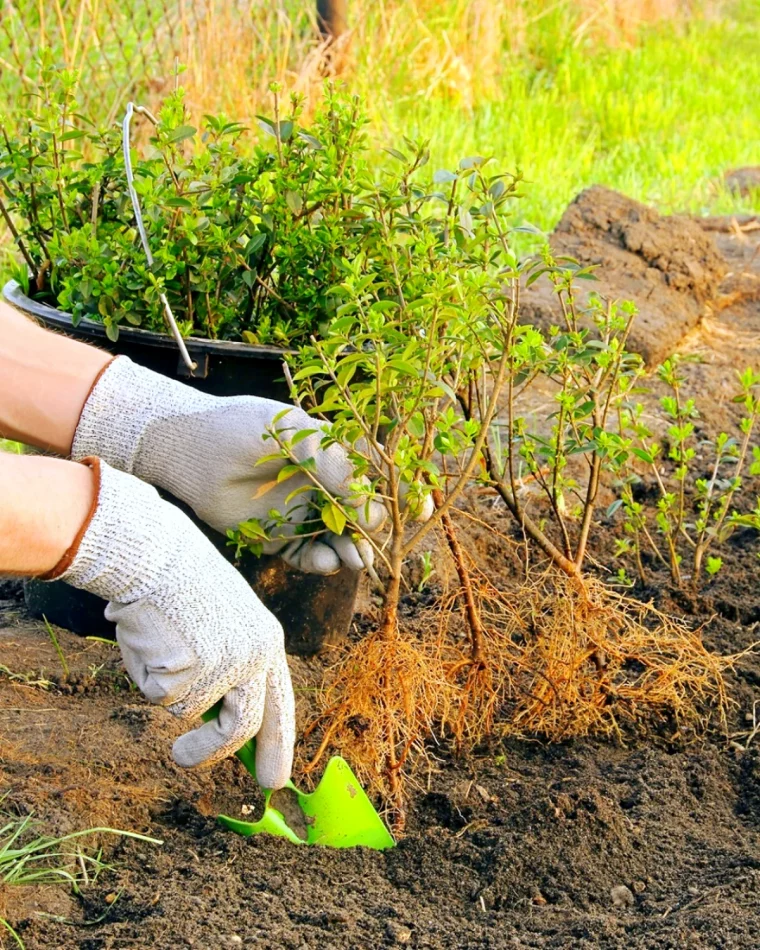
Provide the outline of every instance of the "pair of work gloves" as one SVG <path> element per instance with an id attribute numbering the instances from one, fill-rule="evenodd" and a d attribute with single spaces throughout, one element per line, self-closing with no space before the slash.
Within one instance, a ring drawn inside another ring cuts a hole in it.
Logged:
<path id="1" fill-rule="evenodd" d="M 221 532 L 276 508 L 296 522 L 307 515 L 303 495 L 284 503 L 305 476 L 290 477 L 257 498 L 258 489 L 275 481 L 283 459 L 260 461 L 276 447 L 265 435 L 284 404 L 254 397 L 216 398 L 142 368 L 123 356 L 115 358 L 98 378 L 83 409 L 72 444 L 72 459 L 91 465 L 99 484 L 94 506 L 76 541 L 47 579 L 60 579 L 109 601 L 105 616 L 116 623 L 118 641 L 128 673 L 147 698 L 186 720 L 195 718 L 222 700 L 219 717 L 178 737 L 172 750 L 175 761 L 184 768 L 213 763 L 233 753 L 256 734 L 256 776 L 263 787 L 280 788 L 290 777 L 295 733 L 294 698 L 285 654 L 283 629 L 241 576 L 177 507 L 163 500 L 152 486 L 159 486 L 190 506 L 199 518 Z M 308 572 L 331 575 L 343 564 L 358 572 L 372 557 L 368 542 L 330 534 L 306 541 L 293 537 L 266 544 L 265 553 L 280 553 L 291 565 Z M 337 497 L 350 498 L 354 478 L 351 463 L 340 445 L 322 449 L 320 432 L 298 441 L 294 451 L 301 460 L 314 457 L 319 482 Z M 301 409 L 293 408 L 276 426 L 288 430 L 287 437 L 316 424 Z M 378 530 L 384 519 L 384 506 L 376 500 L 357 509 L 366 530 Z"/>

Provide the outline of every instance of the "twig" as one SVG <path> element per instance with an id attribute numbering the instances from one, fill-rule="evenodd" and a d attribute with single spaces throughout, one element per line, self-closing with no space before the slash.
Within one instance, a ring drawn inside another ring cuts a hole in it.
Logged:
<path id="1" fill-rule="evenodd" d="M 14 224 L 1 197 L 0 199 L 0 212 L 24 259 L 31 273 L 36 275 L 36 267 L 24 244 L 22 239 Z"/>

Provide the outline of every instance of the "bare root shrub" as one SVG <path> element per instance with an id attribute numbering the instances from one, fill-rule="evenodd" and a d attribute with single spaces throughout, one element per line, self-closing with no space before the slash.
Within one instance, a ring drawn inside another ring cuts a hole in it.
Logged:
<path id="1" fill-rule="evenodd" d="M 508 595 L 492 589 L 484 592 L 481 609 L 487 628 L 499 631 L 496 649 L 500 705 L 498 733 L 508 736 L 538 736 L 554 741 L 589 735 L 622 738 L 631 728 L 649 735 L 667 727 L 669 739 L 684 739 L 703 731 L 711 720 L 726 726 L 727 695 L 723 674 L 735 658 L 715 656 L 704 645 L 699 631 L 692 630 L 683 622 L 609 589 L 602 582 L 586 578 L 583 583 L 552 572 Z M 470 741 L 479 737 L 469 729 Z"/>
<path id="2" fill-rule="evenodd" d="M 343 755 L 351 764 L 363 784 L 389 804 L 396 827 L 403 827 L 406 783 L 414 770 L 415 761 L 425 757 L 425 742 L 436 730 L 436 724 L 449 718 L 456 691 L 447 673 L 444 653 L 434 637 L 404 635 L 394 628 L 378 630 L 365 639 L 351 645 L 326 675 L 325 685 L 317 697 L 322 711 L 305 731 L 306 738 L 313 734 L 319 735 L 319 746 L 309 761 L 301 763 L 301 771 L 308 773 L 317 767 L 327 749 Z"/>

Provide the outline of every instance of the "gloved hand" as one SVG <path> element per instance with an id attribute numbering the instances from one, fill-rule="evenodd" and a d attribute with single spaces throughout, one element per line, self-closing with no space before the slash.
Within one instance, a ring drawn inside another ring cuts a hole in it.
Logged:
<path id="1" fill-rule="evenodd" d="M 265 543 L 264 553 L 280 553 L 292 566 L 308 572 L 330 574 L 338 570 L 342 562 L 357 572 L 364 566 L 362 556 L 372 564 L 372 548 L 365 540 L 354 543 L 347 530 L 341 537 L 327 533 L 317 541 L 292 540 L 296 524 L 309 517 L 306 492 L 295 496 L 287 506 L 284 500 L 299 486 L 311 484 L 306 475 L 296 475 L 256 497 L 258 489 L 275 479 L 285 460 L 272 460 L 257 466 L 256 462 L 278 450 L 275 442 L 263 436 L 285 404 L 256 397 L 214 398 L 137 365 L 124 356 L 111 362 L 96 382 L 82 412 L 72 445 L 72 459 L 97 456 L 111 465 L 166 490 L 189 505 L 202 520 L 222 532 L 252 518 L 266 520 L 271 508 L 280 511 L 290 522 L 282 530 L 285 539 Z M 322 450 L 320 433 L 313 433 L 293 448 L 300 462 L 313 456 L 319 481 L 335 496 L 348 500 L 355 477 L 346 452 L 338 444 Z M 385 509 L 381 502 L 354 501 L 362 527 L 376 531 L 385 519 Z M 314 429 L 320 424 L 301 410 L 294 407 L 276 426 L 288 429 L 288 439 L 299 429 Z"/>
<path id="2" fill-rule="evenodd" d="M 219 717 L 177 738 L 173 750 L 174 761 L 185 768 L 212 763 L 234 753 L 255 734 L 257 779 L 263 787 L 280 788 L 290 777 L 295 733 L 293 696 L 281 625 L 257 598 L 246 582 L 181 511 L 161 499 L 154 488 L 95 459 L 87 459 L 100 482 L 96 502 L 77 540 L 46 580 L 59 579 L 109 600 L 106 617 L 117 624 L 117 638 L 128 673 L 147 698 L 183 718 L 196 718 L 223 698 Z"/>

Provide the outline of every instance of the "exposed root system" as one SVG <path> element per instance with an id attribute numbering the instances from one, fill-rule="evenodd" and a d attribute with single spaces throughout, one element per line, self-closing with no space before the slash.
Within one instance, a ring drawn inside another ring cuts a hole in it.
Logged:
<path id="1" fill-rule="evenodd" d="M 398 829 L 403 826 L 405 786 L 414 762 L 424 750 L 424 743 L 436 732 L 438 724 L 450 717 L 458 692 L 447 673 L 447 665 L 440 644 L 434 638 L 406 637 L 396 628 L 381 630 L 350 646 L 338 663 L 328 671 L 325 687 L 318 696 L 323 711 L 306 730 L 306 737 L 318 730 L 320 738 L 318 750 L 301 769 L 307 773 L 316 768 L 326 750 L 345 755 L 364 785 L 381 796 L 390 808 L 392 820 Z"/>
<path id="2" fill-rule="evenodd" d="M 559 574 L 550 574 L 508 596 L 491 588 L 482 599 L 483 618 L 495 637 L 489 656 L 500 693 L 497 729 L 501 735 L 535 735 L 551 741 L 586 735 L 614 737 L 622 741 L 630 728 L 678 741 L 695 737 L 712 721 L 725 728 L 728 699 L 723 674 L 733 659 L 715 655 L 704 647 L 700 631 L 647 605 L 622 595 L 596 580 L 587 578 L 582 585 Z"/>
<path id="3" fill-rule="evenodd" d="M 427 759 L 430 742 L 449 736 L 465 752 L 490 735 L 531 737 L 552 741 L 591 735 L 623 740 L 634 731 L 678 743 L 695 738 L 712 722 L 725 726 L 727 697 L 723 674 L 734 658 L 717 656 L 705 648 L 698 630 L 588 578 L 582 583 L 555 573 L 548 573 L 507 595 L 477 575 L 476 603 L 483 629 L 481 652 L 475 660 L 463 626 L 460 591 L 447 594 L 413 634 L 392 626 L 351 645 L 329 673 L 320 698 L 321 712 L 305 731 L 312 754 L 303 771 L 315 769 L 327 750 L 341 753 L 352 763 L 363 783 L 386 802 L 398 830 L 403 827 L 405 786 Z"/>

